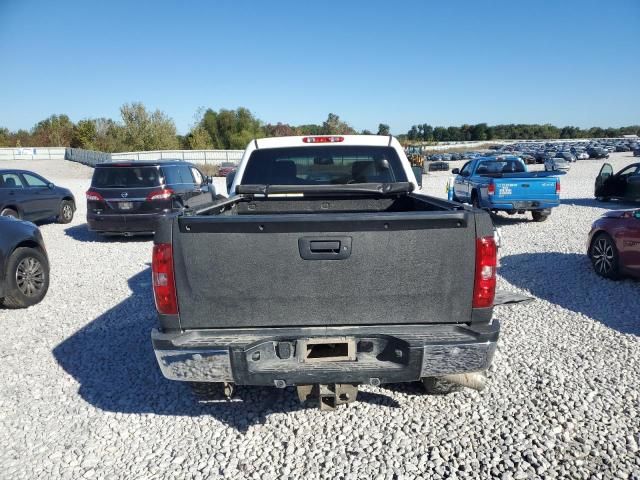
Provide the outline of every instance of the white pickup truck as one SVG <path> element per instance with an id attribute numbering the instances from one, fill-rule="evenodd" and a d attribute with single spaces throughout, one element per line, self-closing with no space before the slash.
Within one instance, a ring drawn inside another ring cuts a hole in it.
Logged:
<path id="1" fill-rule="evenodd" d="M 407 180 L 417 190 L 420 184 L 417 180 L 402 147 L 396 138 L 389 136 L 359 135 L 330 135 L 322 136 L 277 137 L 258 139 L 251 142 L 247 147 L 238 168 L 226 176 L 228 195 L 236 194 L 236 186 L 248 182 L 244 179 L 247 163 L 256 149 L 304 148 L 328 146 L 335 146 L 380 147 L 393 148 L 396 152 L 400 161 L 399 165 L 402 169 Z M 342 178 L 322 176 L 322 169 L 320 165 L 315 165 L 322 160 L 314 160 L 315 164 L 307 166 L 306 172 L 296 172 L 298 184 L 306 179 L 310 183 L 340 183 Z M 380 174 L 380 165 L 373 166 L 362 163 L 368 159 L 363 157 L 360 164 L 364 167 L 360 174 L 361 178 L 351 178 L 347 180 L 353 184 L 360 183 L 356 180 L 385 180 Z M 371 177 L 374 172 L 379 175 L 375 179 L 366 177 Z M 258 178 L 259 182 L 264 183 L 265 178 Z M 352 163 L 347 159 L 347 167 Z M 317 175 L 313 170 L 317 170 Z"/>

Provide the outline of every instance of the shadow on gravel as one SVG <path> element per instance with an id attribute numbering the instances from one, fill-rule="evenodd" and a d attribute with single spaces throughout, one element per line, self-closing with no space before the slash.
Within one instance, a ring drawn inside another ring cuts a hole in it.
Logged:
<path id="1" fill-rule="evenodd" d="M 533 223 L 533 222 L 529 214 L 518 214 L 511 216 L 491 214 L 491 218 L 495 226 L 503 226 L 514 225 L 522 223 Z"/>
<path id="2" fill-rule="evenodd" d="M 605 202 L 599 201 L 594 198 L 573 198 L 571 199 L 561 199 L 561 204 L 579 206 L 599 208 L 611 210 L 621 209 L 636 208 L 640 207 L 640 202 L 635 202 L 612 200 Z"/>
<path id="3" fill-rule="evenodd" d="M 237 387 L 235 398 L 230 401 L 219 399 L 197 399 L 185 383 L 166 380 L 161 374 L 151 345 L 150 332 L 155 323 L 155 310 L 151 288 L 150 268 L 128 279 L 131 294 L 128 298 L 92 321 L 54 348 L 53 355 L 62 368 L 79 383 L 79 394 L 85 401 L 102 410 L 127 414 L 146 414 L 192 416 L 210 416 L 240 431 L 246 431 L 251 425 L 264 423 L 268 415 L 302 410 L 294 388 L 278 389 L 271 387 Z M 368 392 L 359 392 L 358 401 L 397 408 L 397 402 L 386 395 Z"/>
<path id="4" fill-rule="evenodd" d="M 75 240 L 83 242 L 145 242 L 153 240 L 153 235 L 137 235 L 129 237 L 126 237 L 122 235 L 102 235 L 89 230 L 86 223 L 84 224 L 78 225 L 65 229 L 65 234 Z"/>
<path id="5" fill-rule="evenodd" d="M 551 252 L 549 253 L 529 253 L 501 257 L 499 274 L 513 285 L 531 292 L 534 296 L 590 317 L 613 329 L 629 334 L 640 335 L 640 321 L 637 313 L 640 309 L 640 300 L 637 293 L 638 282 L 631 279 L 618 281 L 612 281 L 600 277 L 594 272 L 586 255 Z"/>

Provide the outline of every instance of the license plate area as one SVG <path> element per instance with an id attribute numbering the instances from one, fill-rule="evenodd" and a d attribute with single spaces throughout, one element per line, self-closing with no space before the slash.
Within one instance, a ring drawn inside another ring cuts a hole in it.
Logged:
<path id="1" fill-rule="evenodd" d="M 539 207 L 540 203 L 541 202 L 535 201 L 516 201 L 518 202 L 514 202 L 514 208 L 519 209 L 534 208 Z"/>
<path id="2" fill-rule="evenodd" d="M 297 347 L 298 357 L 301 362 L 306 363 L 339 362 L 342 361 L 356 361 L 356 343 L 354 338 L 346 337 L 320 337 L 318 338 L 300 339 L 297 343 Z"/>
<path id="3" fill-rule="evenodd" d="M 132 210 L 133 208 L 133 202 L 128 202 L 124 201 L 126 202 L 119 202 L 118 205 L 119 209 L 122 210 Z"/>

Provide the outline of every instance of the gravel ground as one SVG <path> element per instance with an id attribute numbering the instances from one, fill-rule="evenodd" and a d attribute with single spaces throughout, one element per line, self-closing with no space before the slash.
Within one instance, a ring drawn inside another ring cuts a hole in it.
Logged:
<path id="1" fill-rule="evenodd" d="M 601 161 L 580 161 L 562 180 L 563 203 L 545 223 L 533 223 L 525 216 L 499 218 L 505 242 L 501 252 L 500 287 L 535 296 L 535 302 L 495 309 L 504 326 L 488 389 L 481 393 L 466 391 L 442 397 L 424 395 L 418 386 L 363 387 L 357 403 L 328 413 L 299 407 L 293 389 L 241 388 L 233 402 L 195 402 L 187 386 L 161 378 L 148 337 L 154 318 L 149 269 L 151 242 L 147 239 L 102 239 L 88 232 L 84 224 L 84 195 L 92 170 L 63 160 L 25 165 L 74 191 L 80 207 L 72 225 L 43 224 L 41 228 L 50 254 L 52 273 L 50 292 L 41 304 L 24 311 L 0 310 L 0 477 L 9 479 L 66 478 L 308 478 L 640 478 L 640 298 L 638 281 L 611 282 L 594 275 L 585 255 L 585 240 L 591 222 L 612 205 L 593 201 L 593 183 Z M 447 174 L 425 176 L 425 191 L 443 196 Z M 633 161 L 629 154 L 616 154 L 610 159 L 616 170 Z"/>

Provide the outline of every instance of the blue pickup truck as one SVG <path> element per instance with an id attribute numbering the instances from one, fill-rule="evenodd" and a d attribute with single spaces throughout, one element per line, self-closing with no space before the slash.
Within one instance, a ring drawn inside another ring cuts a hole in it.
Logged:
<path id="1" fill-rule="evenodd" d="M 525 163 L 517 156 L 490 156 L 477 158 L 468 162 L 460 169 L 453 169 L 452 173 L 457 175 L 454 182 L 453 199 L 460 202 L 470 203 L 476 207 L 495 212 L 504 211 L 510 214 L 530 212 L 534 221 L 539 222 L 544 221 L 551 214 L 551 208 L 559 206 L 560 182 L 558 176 L 560 172 L 528 172 Z"/>

